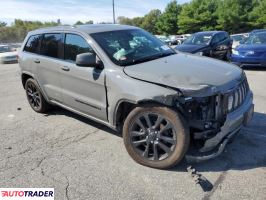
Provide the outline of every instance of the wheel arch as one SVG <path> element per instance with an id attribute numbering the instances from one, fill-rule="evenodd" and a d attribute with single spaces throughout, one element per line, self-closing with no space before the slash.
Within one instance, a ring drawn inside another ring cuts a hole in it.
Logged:
<path id="1" fill-rule="evenodd" d="M 29 73 L 23 72 L 21 75 L 21 79 L 24 90 L 25 88 L 26 81 L 30 78 L 34 79 L 35 81 L 35 79 L 34 75 L 33 75 Z"/>
<path id="2" fill-rule="evenodd" d="M 123 130 L 121 129 L 124 122 L 127 117 L 132 110 L 137 107 L 140 106 L 148 105 L 148 104 L 161 106 L 170 107 L 160 102 L 154 100 L 148 99 L 141 100 L 136 102 L 130 100 L 124 99 L 122 100 L 121 100 L 117 103 L 115 111 L 114 116 L 113 124 L 117 127 L 118 130 Z"/>
<path id="3" fill-rule="evenodd" d="M 46 94 L 43 90 L 43 89 L 40 85 L 38 81 L 34 75 L 30 73 L 26 72 L 22 72 L 21 75 L 21 79 L 23 87 L 25 90 L 25 85 L 28 79 L 31 78 L 36 81 L 37 84 L 42 94 L 46 101 L 50 103 L 51 104 L 50 100 Z"/>

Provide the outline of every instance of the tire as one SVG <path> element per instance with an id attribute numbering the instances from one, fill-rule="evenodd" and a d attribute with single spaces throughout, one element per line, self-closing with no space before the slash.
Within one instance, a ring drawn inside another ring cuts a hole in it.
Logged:
<path id="1" fill-rule="evenodd" d="M 167 107 L 150 104 L 133 109 L 124 122 L 123 131 L 123 138 L 126 149 L 130 156 L 138 163 L 145 166 L 161 169 L 165 169 L 173 167 L 181 161 L 185 154 L 189 146 L 190 140 L 188 129 L 183 118 L 175 111 Z"/>
<path id="2" fill-rule="evenodd" d="M 230 50 L 229 52 L 228 50 L 224 56 L 223 60 L 226 61 L 230 61 L 231 54 Z"/>
<path id="3" fill-rule="evenodd" d="M 30 105 L 33 110 L 38 113 L 45 113 L 49 110 L 50 106 L 48 102 L 47 102 L 43 96 L 41 91 L 38 85 L 34 79 L 30 78 L 26 81 L 25 85 L 25 89 L 27 98 Z"/>

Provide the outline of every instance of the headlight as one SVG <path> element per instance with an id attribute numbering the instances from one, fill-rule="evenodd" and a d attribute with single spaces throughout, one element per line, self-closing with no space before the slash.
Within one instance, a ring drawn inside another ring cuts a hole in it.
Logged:
<path id="1" fill-rule="evenodd" d="M 230 95 L 228 98 L 228 111 L 231 111 L 233 107 L 233 99 L 234 99 L 233 95 Z"/>
<path id="2" fill-rule="evenodd" d="M 194 53 L 197 55 L 203 56 L 203 52 L 196 52 L 198 53 Z"/>
<path id="3" fill-rule="evenodd" d="M 232 54 L 237 55 L 239 55 L 239 51 L 238 51 L 234 49 L 232 49 Z"/>

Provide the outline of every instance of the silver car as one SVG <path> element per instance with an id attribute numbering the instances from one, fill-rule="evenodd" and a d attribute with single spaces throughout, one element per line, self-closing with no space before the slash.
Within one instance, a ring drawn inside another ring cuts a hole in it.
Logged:
<path id="1" fill-rule="evenodd" d="M 9 45 L 0 45 L 0 63 L 6 64 L 7 63 L 14 63 L 18 61 L 18 54 L 16 49 L 14 49 Z"/>
<path id="2" fill-rule="evenodd" d="M 130 156 L 137 162 L 143 165 L 160 169 L 172 167 L 181 161 L 184 157 L 188 160 L 197 162 L 213 158 L 222 153 L 228 141 L 245 125 L 251 120 L 253 112 L 253 95 L 250 89 L 244 72 L 236 66 L 220 61 L 199 56 L 177 53 L 151 34 L 137 27 L 118 25 L 85 25 L 83 26 L 46 28 L 30 32 L 25 39 L 19 57 L 22 81 L 30 105 L 34 111 L 41 113 L 47 112 L 51 105 L 56 105 L 101 123 L 115 130 L 122 132 L 125 146 Z"/>

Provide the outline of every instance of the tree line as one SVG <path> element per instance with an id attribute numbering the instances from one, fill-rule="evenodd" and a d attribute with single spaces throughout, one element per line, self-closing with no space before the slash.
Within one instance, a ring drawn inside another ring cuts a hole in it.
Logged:
<path id="1" fill-rule="evenodd" d="M 266 0 L 192 0 L 191 2 L 180 5 L 177 0 L 172 0 L 166 7 L 164 11 L 158 10 L 159 9 L 152 10 L 144 16 L 132 18 L 121 16 L 117 18 L 118 23 L 136 26 L 140 27 L 154 34 L 160 34 L 171 35 L 187 33 L 193 33 L 198 31 L 215 30 L 224 30 L 230 33 L 235 33 L 248 32 L 253 29 L 266 28 Z M 39 28 L 59 25 L 61 21 L 55 22 L 25 21 L 16 18 L 14 22 L 9 26 L 4 22 L 0 22 L 0 43 L 17 42 L 21 42 L 29 31 Z M 77 21 L 75 25 L 88 24 L 93 24 L 93 21 L 90 20 L 86 22 Z"/>
<path id="2" fill-rule="evenodd" d="M 28 32 L 36 29 L 41 28 L 55 26 L 61 25 L 60 20 L 59 20 L 56 22 L 50 22 L 30 21 L 24 21 L 19 19 L 15 19 L 11 26 L 7 26 L 7 23 L 3 22 L 0 21 L 0 43 L 5 43 L 22 42 L 26 36 Z M 93 22 L 94 21 L 90 20 L 85 22 L 79 21 L 78 21 L 73 25 L 93 24 Z"/>
<path id="3" fill-rule="evenodd" d="M 151 10 L 149 13 L 142 17 L 129 18 L 122 16 L 117 18 L 120 24 L 134 25 L 145 29 L 155 34 L 164 34 L 168 35 L 175 34 L 192 33 L 200 31 L 217 30 L 224 30 L 230 33 L 239 33 L 248 32 L 253 29 L 266 28 L 266 0 L 193 0 L 190 2 L 181 5 L 175 0 L 168 4 L 163 12 L 157 9 L 155 10 Z"/>
<path id="4" fill-rule="evenodd" d="M 24 39 L 28 32 L 33 30 L 36 29 L 44 27 L 55 26 L 59 24 L 56 22 L 50 22 L 30 21 L 25 21 L 17 19 L 15 19 L 14 23 L 10 26 L 6 26 L 8 25 L 4 22 L 0 22 L 0 43 L 20 42 Z"/>

